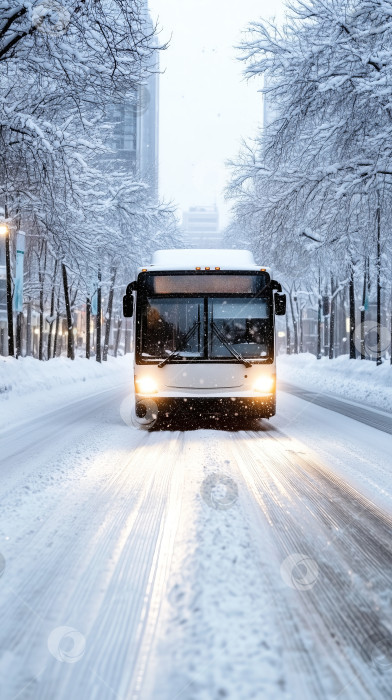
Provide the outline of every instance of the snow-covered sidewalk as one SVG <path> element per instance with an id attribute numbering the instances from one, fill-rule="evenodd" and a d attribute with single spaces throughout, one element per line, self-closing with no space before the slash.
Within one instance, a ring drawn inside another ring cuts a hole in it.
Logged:
<path id="1" fill-rule="evenodd" d="M 334 394 L 347 400 L 356 402 L 385 411 L 392 412 L 392 366 L 386 362 L 381 366 L 376 366 L 376 362 L 356 360 L 351 360 L 345 355 L 332 360 L 325 358 L 318 360 L 313 354 L 305 353 L 298 355 L 281 355 L 278 359 L 278 380 L 318 392 Z"/>
<path id="2" fill-rule="evenodd" d="M 59 408 L 60 402 L 64 405 L 89 395 L 101 392 L 129 381 L 129 386 L 133 388 L 132 375 L 132 355 L 115 358 L 109 356 L 107 362 L 98 363 L 93 359 L 76 358 L 74 362 L 63 357 L 44 362 L 31 358 L 0 358 L 0 429 L 6 429 L 39 414 L 45 414 L 56 408 Z"/>

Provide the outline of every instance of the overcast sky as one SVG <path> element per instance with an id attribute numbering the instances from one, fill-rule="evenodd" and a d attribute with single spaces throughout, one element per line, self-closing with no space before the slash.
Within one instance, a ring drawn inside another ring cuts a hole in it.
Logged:
<path id="1" fill-rule="evenodd" d="M 160 42 L 170 40 L 170 47 L 160 54 L 161 70 L 165 71 L 160 80 L 160 193 L 163 198 L 174 202 L 182 211 L 193 205 L 218 204 L 222 225 L 228 221 L 228 207 L 222 193 L 229 174 L 224 162 L 235 157 L 239 150 L 242 138 L 248 138 L 255 134 L 262 117 L 262 97 L 258 90 L 262 83 L 244 81 L 242 74 L 243 65 L 236 58 L 239 52 L 234 47 L 241 42 L 241 33 L 250 21 L 262 17 L 271 18 L 281 10 L 281 0 L 148 0 L 153 20 L 158 20 L 161 29 Z"/>

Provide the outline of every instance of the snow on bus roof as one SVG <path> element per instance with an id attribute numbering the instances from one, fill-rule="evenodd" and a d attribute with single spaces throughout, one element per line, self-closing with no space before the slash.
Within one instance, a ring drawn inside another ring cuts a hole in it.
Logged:
<path id="1" fill-rule="evenodd" d="M 169 269 L 194 269 L 198 266 L 203 268 L 209 266 L 212 268 L 216 267 L 237 269 L 242 268 L 250 268 L 257 267 L 252 253 L 247 250 L 221 249 L 168 249 L 166 250 L 159 250 L 154 253 L 152 259 L 152 266 L 160 269 L 164 268 Z"/>

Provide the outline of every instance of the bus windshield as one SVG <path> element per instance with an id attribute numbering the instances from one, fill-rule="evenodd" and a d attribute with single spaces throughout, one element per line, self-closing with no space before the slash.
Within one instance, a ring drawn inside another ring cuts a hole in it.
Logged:
<path id="1" fill-rule="evenodd" d="M 269 311 L 267 299 L 242 298 L 209 298 L 209 314 L 208 314 L 210 329 L 218 328 L 218 333 L 209 333 L 209 358 L 214 359 L 230 357 L 230 351 L 220 340 L 219 335 L 245 358 L 266 358 L 269 353 Z"/>
<path id="2" fill-rule="evenodd" d="M 202 357 L 204 353 L 204 300 L 196 298 L 184 298 L 180 299 L 170 298 L 164 298 L 154 299 L 148 298 L 145 306 L 142 321 L 142 356 L 146 358 L 156 358 L 163 359 L 170 354 L 176 351 L 183 357 Z M 195 326 L 196 332 L 190 334 L 190 329 Z"/>
<path id="3" fill-rule="evenodd" d="M 242 295 L 238 297 L 209 297 L 205 296 L 163 297 L 147 296 L 142 305 L 140 323 L 141 330 L 139 347 L 142 361 L 161 360 L 173 355 L 176 361 L 204 361 L 208 360 L 225 361 L 233 361 L 232 349 L 244 358 L 265 361 L 272 360 L 273 328 L 270 318 L 270 309 L 268 297 L 260 298 Z"/>

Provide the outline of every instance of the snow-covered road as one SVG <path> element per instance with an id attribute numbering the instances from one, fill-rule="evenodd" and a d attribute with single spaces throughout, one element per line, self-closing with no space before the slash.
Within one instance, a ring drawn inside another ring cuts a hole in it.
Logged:
<path id="1" fill-rule="evenodd" d="M 222 700 L 326 698 L 392 698 L 392 554 L 391 550 L 392 486 L 389 434 L 289 394 L 280 393 L 277 417 L 242 430 L 207 422 L 198 430 L 143 431 L 127 424 L 128 399 L 125 379 L 112 389 L 92 393 L 42 415 L 37 414 L 3 433 L 1 453 L 0 580 L 0 695 L 2 699 L 72 700 Z"/>

